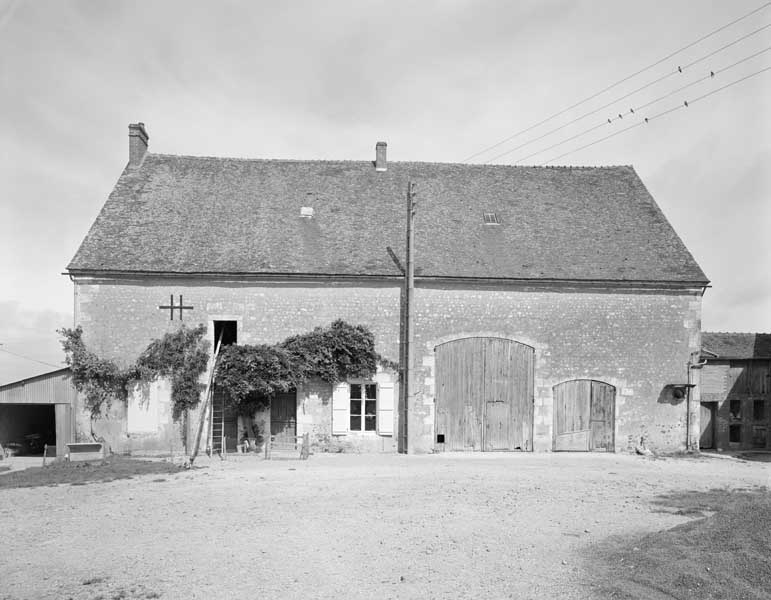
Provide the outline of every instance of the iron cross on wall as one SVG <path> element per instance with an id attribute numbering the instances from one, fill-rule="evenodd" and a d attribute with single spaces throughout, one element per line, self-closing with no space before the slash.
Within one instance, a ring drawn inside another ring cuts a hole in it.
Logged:
<path id="1" fill-rule="evenodd" d="M 170 296 L 170 304 L 165 306 L 158 306 L 158 309 L 170 309 L 170 320 L 173 320 L 174 310 L 177 309 L 179 310 L 179 319 L 182 320 L 183 318 L 183 310 L 193 310 L 194 306 L 187 306 L 183 305 L 183 297 L 180 293 L 179 298 L 179 306 L 175 305 L 173 295 L 172 293 Z"/>

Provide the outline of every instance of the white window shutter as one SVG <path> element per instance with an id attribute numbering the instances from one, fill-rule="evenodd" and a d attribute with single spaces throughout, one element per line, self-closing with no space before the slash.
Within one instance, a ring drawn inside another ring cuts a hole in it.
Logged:
<path id="1" fill-rule="evenodd" d="M 378 391 L 377 431 L 381 435 L 393 435 L 394 407 L 394 387 L 393 383 L 380 383 Z"/>
<path id="2" fill-rule="evenodd" d="M 341 383 L 334 386 L 332 396 L 332 435 L 346 434 L 349 430 L 349 420 L 350 398 L 349 385 L 346 383 Z"/>

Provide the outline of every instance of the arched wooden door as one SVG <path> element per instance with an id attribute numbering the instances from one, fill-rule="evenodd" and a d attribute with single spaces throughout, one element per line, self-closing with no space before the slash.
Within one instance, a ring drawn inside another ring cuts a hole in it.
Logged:
<path id="1" fill-rule="evenodd" d="M 436 413 L 435 426 L 437 450 L 474 451 L 532 450 L 533 408 L 533 348 L 509 339 L 483 337 L 476 337 L 457 340 L 436 346 Z"/>
<path id="2" fill-rule="evenodd" d="M 554 387 L 553 424 L 555 451 L 603 451 L 614 452 L 615 448 L 614 436 L 615 422 L 615 387 L 603 382 L 585 379 L 564 382 Z"/>

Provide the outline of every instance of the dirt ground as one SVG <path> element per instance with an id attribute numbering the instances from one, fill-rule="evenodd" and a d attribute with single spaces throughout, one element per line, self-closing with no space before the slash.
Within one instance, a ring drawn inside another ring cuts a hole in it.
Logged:
<path id="1" fill-rule="evenodd" d="M 99 483 L 0 490 L 0 599 L 8 599 L 259 598 L 422 598 L 546 598 L 589 599 L 605 597 L 597 573 L 612 579 L 614 572 L 587 568 L 587 558 L 608 540 L 645 535 L 691 521 L 697 516 L 681 510 L 662 511 L 661 496 L 715 488 L 744 489 L 771 485 L 771 463 L 709 457 L 656 459 L 610 454 L 477 454 L 416 456 L 384 455 L 314 455 L 307 461 L 264 461 L 247 455 L 225 461 L 201 459 L 199 469 Z M 640 587 L 638 598 L 657 598 L 656 592 Z"/>

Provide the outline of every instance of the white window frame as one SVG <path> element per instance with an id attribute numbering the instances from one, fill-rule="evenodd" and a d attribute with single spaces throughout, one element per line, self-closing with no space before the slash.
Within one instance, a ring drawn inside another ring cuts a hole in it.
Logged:
<path id="1" fill-rule="evenodd" d="M 377 434 L 378 430 L 379 387 L 376 381 L 372 380 L 357 379 L 348 382 L 348 431 L 352 433 L 367 434 Z M 373 399 L 366 398 L 366 385 L 374 385 L 375 393 L 375 410 L 373 415 L 375 420 L 375 425 L 373 429 L 366 429 L 366 400 L 372 401 Z M 361 401 L 361 413 L 354 415 L 351 410 L 351 401 Z M 361 385 L 361 398 L 356 399 L 351 397 L 351 390 L 354 385 Z M 351 417 L 358 416 L 361 420 L 361 429 L 352 429 L 350 425 Z"/>

